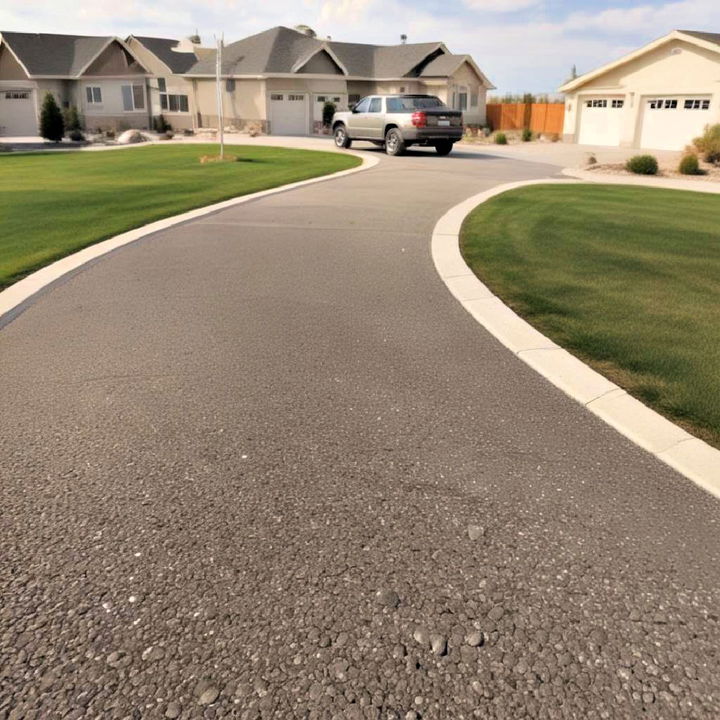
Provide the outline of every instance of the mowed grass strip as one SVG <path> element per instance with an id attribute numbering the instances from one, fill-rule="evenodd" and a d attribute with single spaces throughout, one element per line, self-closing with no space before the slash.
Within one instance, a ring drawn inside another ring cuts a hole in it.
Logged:
<path id="1" fill-rule="evenodd" d="M 217 145 L 190 144 L 167 146 L 149 146 L 115 151 L 0 155 L 0 290 L 40 267 L 91 244 L 142 225 L 192 209 L 231 198 L 355 167 L 361 162 L 356 156 L 335 153 L 252 146 L 229 146 L 225 152 L 240 157 L 240 162 L 200 164 L 200 156 L 217 154 Z"/>
<path id="2" fill-rule="evenodd" d="M 720 448 L 720 195 L 630 187 L 575 184 L 534 186 L 503 194 L 478 207 L 465 221 L 461 235 L 462 250 L 467 263 L 486 285 L 539 330 L 646 403 L 715 446 Z"/>

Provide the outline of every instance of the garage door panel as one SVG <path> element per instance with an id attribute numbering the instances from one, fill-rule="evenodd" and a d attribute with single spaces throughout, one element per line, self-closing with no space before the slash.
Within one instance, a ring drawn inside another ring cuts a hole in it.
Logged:
<path id="1" fill-rule="evenodd" d="M 580 126 L 578 138 L 578 144 L 606 146 L 618 146 L 620 142 L 624 102 L 622 98 L 605 97 L 607 98 L 592 98 L 583 101 L 580 113 Z"/>
<path id="2" fill-rule="evenodd" d="M 14 89 L 2 88 L 0 92 L 0 136 L 34 136 L 38 133 L 33 91 L 26 89 Z"/>
<path id="3" fill-rule="evenodd" d="M 306 94 L 300 93 L 277 92 L 271 93 L 269 99 L 271 131 L 272 135 L 307 135 L 309 131 L 309 118 Z"/>
<path id="4" fill-rule="evenodd" d="M 681 150 L 703 131 L 706 125 L 717 121 L 717 112 L 713 111 L 710 96 L 695 96 L 691 97 L 681 96 L 669 97 L 653 97 L 644 99 L 640 138 L 640 144 L 642 148 L 662 150 Z"/>

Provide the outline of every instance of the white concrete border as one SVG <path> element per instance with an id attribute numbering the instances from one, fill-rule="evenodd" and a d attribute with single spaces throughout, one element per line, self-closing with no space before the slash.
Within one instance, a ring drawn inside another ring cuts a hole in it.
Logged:
<path id="1" fill-rule="evenodd" d="M 651 176 L 611 174 L 600 171 L 595 171 L 579 169 L 565 168 L 560 172 L 566 176 L 588 182 L 606 184 L 617 184 L 648 187 L 663 189 L 682 190 L 715 194 L 720 194 L 720 182 L 712 180 L 672 178 Z"/>
<path id="2" fill-rule="evenodd" d="M 628 438 L 715 496 L 720 498 L 720 451 L 695 437 L 649 408 L 540 333 L 509 308 L 478 279 L 464 261 L 460 251 L 460 231 L 465 218 L 479 205 L 498 195 L 514 189 L 533 185 L 570 184 L 573 180 L 542 179 L 505 184 L 471 197 L 448 211 L 436 224 L 432 238 L 432 255 L 436 269 L 450 291 L 470 314 L 504 345 L 553 384 Z"/>
<path id="3" fill-rule="evenodd" d="M 110 238 L 87 247 L 38 270 L 0 292 L 0 329 L 17 315 L 36 294 L 70 273 L 106 254 L 149 235 L 187 221 L 263 197 L 346 176 L 372 168 L 380 162 L 376 156 L 349 151 L 345 154 L 350 154 L 363 160 L 360 166 L 250 194 L 241 196 L 192 210 L 154 222 Z"/>

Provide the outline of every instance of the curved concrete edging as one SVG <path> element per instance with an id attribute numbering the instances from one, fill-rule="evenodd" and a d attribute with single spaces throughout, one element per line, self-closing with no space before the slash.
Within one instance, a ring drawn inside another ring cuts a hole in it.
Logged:
<path id="1" fill-rule="evenodd" d="M 460 251 L 460 231 L 465 218 L 479 205 L 507 191 L 532 185 L 567 184 L 574 180 L 542 179 L 505 184 L 474 196 L 455 206 L 438 221 L 432 234 L 432 256 L 436 269 L 450 291 L 471 315 L 504 345 L 553 384 L 628 438 L 715 496 L 720 498 L 720 452 L 660 415 L 547 338 L 509 308 L 480 281 L 465 262 Z"/>
<path id="2" fill-rule="evenodd" d="M 346 150 L 346 152 L 363 160 L 360 166 L 317 177 L 288 184 L 246 195 L 240 196 L 189 211 L 154 222 L 94 244 L 54 262 L 36 271 L 0 292 L 0 328 L 10 322 L 25 309 L 38 294 L 63 278 L 77 271 L 89 263 L 119 248 L 137 241 L 147 236 L 185 222 L 250 201 L 313 184 L 339 178 L 372 168 L 381 161 L 376 157 Z"/>

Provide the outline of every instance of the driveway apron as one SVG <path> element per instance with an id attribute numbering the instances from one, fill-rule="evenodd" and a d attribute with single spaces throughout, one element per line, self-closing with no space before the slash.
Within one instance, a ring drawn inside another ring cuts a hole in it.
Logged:
<path id="1" fill-rule="evenodd" d="M 719 718 L 720 504 L 559 392 L 485 332 L 450 295 L 431 264 L 430 235 L 436 219 L 457 202 L 500 183 L 556 175 L 555 167 L 459 151 L 447 159 L 418 150 L 362 173 L 258 200 L 159 233 L 100 260 L 42 296 L 0 332 L 0 542 L 0 718 L 501 718 Z"/>

